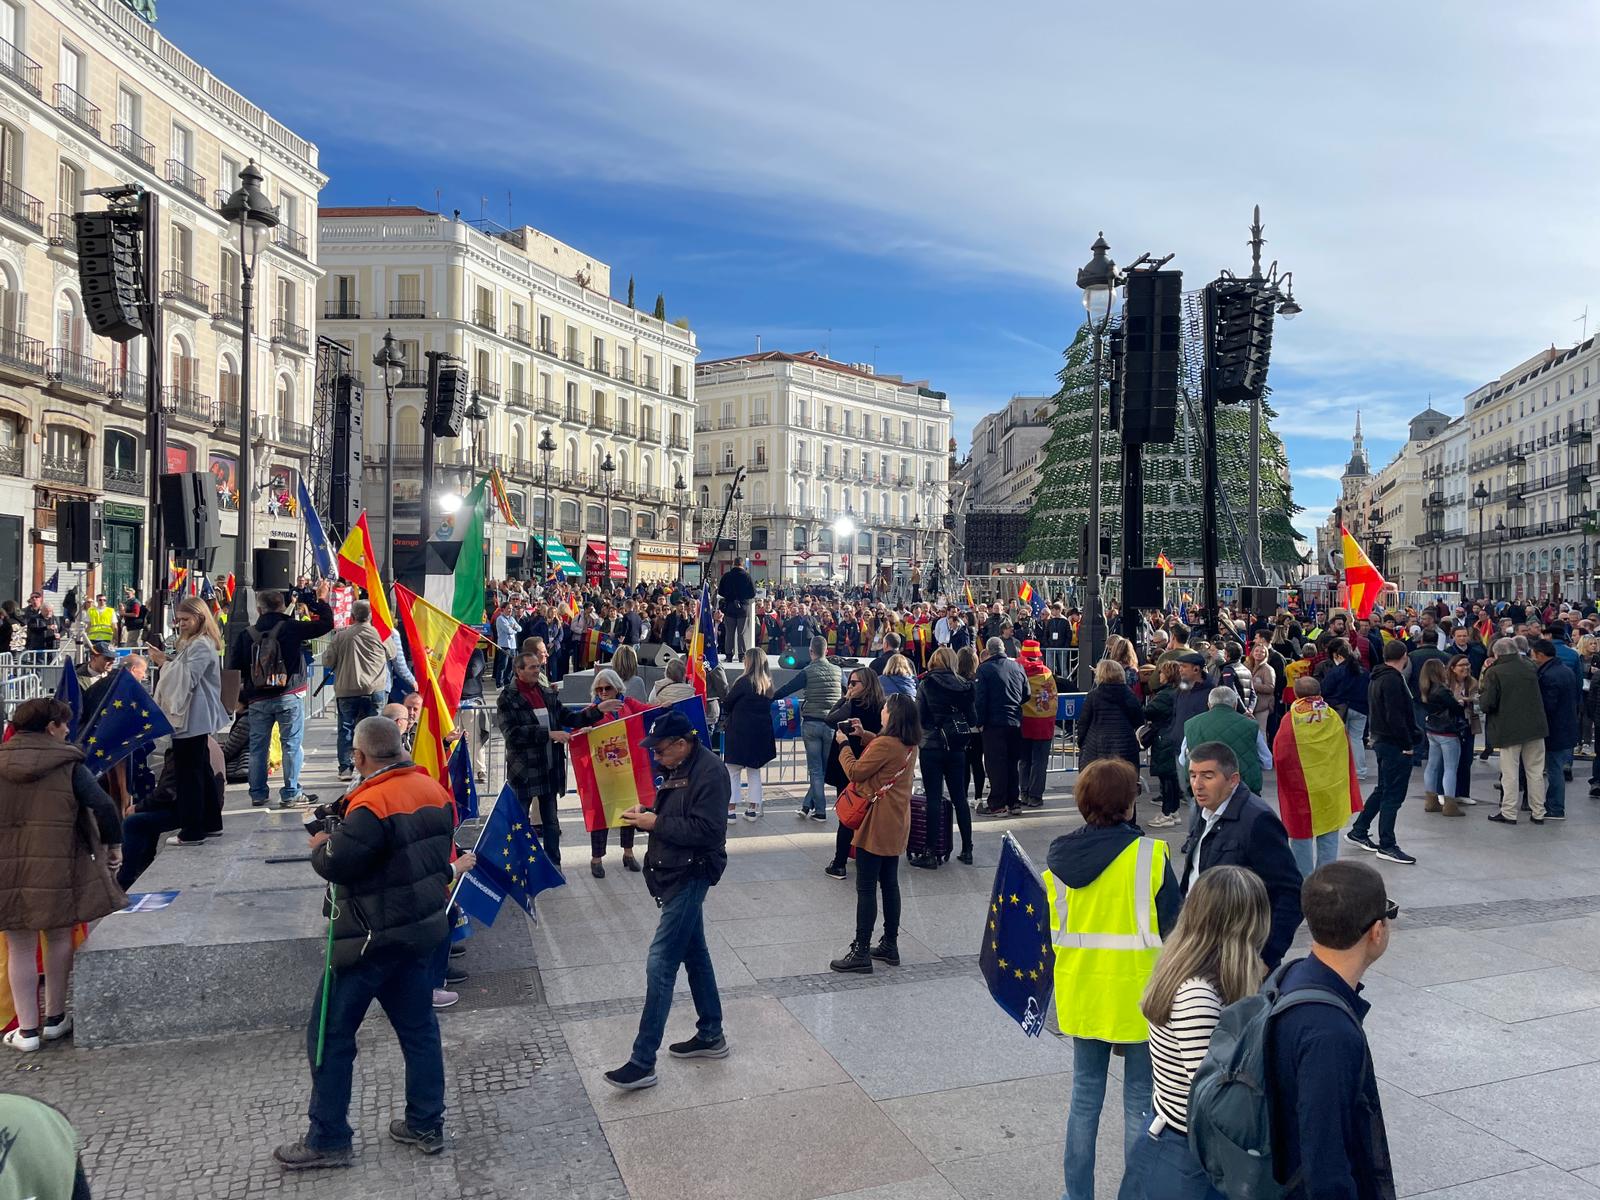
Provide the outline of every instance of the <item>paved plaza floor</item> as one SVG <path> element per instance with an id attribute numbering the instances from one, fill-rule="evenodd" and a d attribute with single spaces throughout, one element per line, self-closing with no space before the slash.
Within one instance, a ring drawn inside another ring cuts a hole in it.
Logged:
<path id="1" fill-rule="evenodd" d="M 643 960 L 657 913 L 638 874 L 624 873 L 613 845 L 604 881 L 589 877 L 575 801 L 565 821 L 569 886 L 540 898 L 537 928 L 514 911 L 472 942 L 462 1005 L 440 1015 L 447 1060 L 450 1149 L 427 1159 L 380 1134 L 402 1107 L 401 1065 L 392 1034 L 376 1013 L 363 1031 L 352 1122 L 357 1127 L 357 1166 L 345 1171 L 282 1176 L 268 1159 L 272 1146 L 302 1133 L 307 1086 L 303 1030 L 99 1050 L 60 1047 L 5 1063 L 10 1087 L 60 1104 L 79 1129 L 96 1197 L 482 1198 L 868 1200 L 1051 1200 L 1061 1194 L 1064 1125 L 1071 1084 L 1071 1046 L 1051 1036 L 1028 1040 L 986 996 L 975 958 L 1001 831 L 1009 828 L 1041 866 L 1049 840 L 1079 823 L 1063 788 L 1040 812 L 979 824 L 976 866 L 903 871 L 902 965 L 862 978 L 827 971 L 853 932 L 854 886 L 824 877 L 834 830 L 793 817 L 793 788 L 775 787 L 764 819 L 730 826 L 729 871 L 707 900 L 708 934 L 734 1052 L 722 1061 L 660 1061 L 657 1088 L 624 1095 L 606 1086 L 600 1073 L 626 1060 L 644 988 Z M 1399 817 L 1399 837 L 1418 865 L 1377 864 L 1403 910 L 1388 954 L 1367 978 L 1368 1028 L 1402 1195 L 1433 1200 L 1600 1200 L 1600 885 L 1590 868 L 1600 851 L 1600 804 L 1586 799 L 1589 762 L 1579 761 L 1564 824 L 1491 826 L 1482 802 L 1462 820 L 1422 813 L 1418 786 Z M 1120 1101 L 1113 1078 L 1101 1130 L 1098 1196 L 1113 1197 L 1120 1174 Z M 326 794 L 335 792 L 324 730 L 307 774 Z M 694 1012 L 682 985 L 668 1039 L 689 1036 Z M 262 980 L 261 1004 L 316 983 L 315 979 Z M 1493 760 L 1474 777 L 1478 798 L 1492 797 Z"/>

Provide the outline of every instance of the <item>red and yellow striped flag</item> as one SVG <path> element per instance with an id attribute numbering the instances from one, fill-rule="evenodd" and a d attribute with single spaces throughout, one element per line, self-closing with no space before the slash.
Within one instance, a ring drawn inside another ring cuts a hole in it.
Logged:
<path id="1" fill-rule="evenodd" d="M 1172 574 L 1175 569 L 1173 564 L 1163 551 L 1158 556 L 1155 564 L 1167 574 Z"/>
<path id="2" fill-rule="evenodd" d="M 374 552 L 365 511 L 363 511 L 338 552 L 337 563 L 340 577 L 363 588 L 372 607 L 372 624 L 381 637 L 387 640 L 394 628 L 394 620 L 390 609 Z"/>
<path id="3" fill-rule="evenodd" d="M 1280 816 L 1290 838 L 1305 839 L 1343 828 L 1352 813 L 1362 811 L 1363 802 L 1346 731 L 1338 716 L 1320 697 L 1304 697 L 1294 701 L 1274 740 L 1273 753 L 1277 775 Z"/>
<path id="4" fill-rule="evenodd" d="M 1349 532 L 1341 525 L 1345 580 L 1349 595 L 1349 606 L 1357 621 L 1369 618 L 1381 591 L 1387 584 Z"/>
<path id="5" fill-rule="evenodd" d="M 415 672 L 423 702 L 413 743 L 413 760 L 439 782 L 448 782 L 448 757 L 444 748 L 444 736 L 453 728 L 471 656 L 481 635 L 404 587 L 397 584 L 396 597 L 406 638 L 413 651 Z"/>

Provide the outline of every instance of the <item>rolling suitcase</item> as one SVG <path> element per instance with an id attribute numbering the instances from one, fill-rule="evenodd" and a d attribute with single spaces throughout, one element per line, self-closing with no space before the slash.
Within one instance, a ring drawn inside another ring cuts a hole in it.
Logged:
<path id="1" fill-rule="evenodd" d="M 913 793 L 910 804 L 911 825 L 907 853 L 913 865 L 919 865 L 917 860 L 925 856 L 939 862 L 948 861 L 952 852 L 952 831 L 944 801 L 930 809 L 927 797 L 921 793 Z"/>

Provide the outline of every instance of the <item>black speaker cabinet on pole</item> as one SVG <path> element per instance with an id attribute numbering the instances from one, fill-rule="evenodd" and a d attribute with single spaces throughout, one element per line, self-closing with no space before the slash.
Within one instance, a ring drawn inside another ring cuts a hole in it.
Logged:
<path id="1" fill-rule="evenodd" d="M 258 592 L 275 590 L 287 591 L 294 586 L 294 559 L 291 551 L 277 548 L 256 548 L 253 553 L 253 588 Z"/>
<path id="2" fill-rule="evenodd" d="M 93 503 L 86 501 L 73 501 L 61 500 L 56 505 L 56 558 L 61 563 L 90 565 L 100 560 L 95 527 L 98 523 L 93 514 Z"/>
<path id="3" fill-rule="evenodd" d="M 342 542 L 359 517 L 361 510 L 364 388 L 360 377 L 344 373 L 336 379 L 329 511 L 327 515 L 330 536 Z"/>
<path id="4" fill-rule="evenodd" d="M 1245 586 L 1241 590 L 1241 602 L 1244 609 L 1257 616 L 1269 617 L 1275 614 L 1280 604 L 1279 590 L 1273 587 Z"/>
<path id="5" fill-rule="evenodd" d="M 161 526 L 167 549 L 180 558 L 192 558 L 209 549 L 213 549 L 219 544 L 218 507 L 215 479 L 207 472 L 164 473 L 160 478 Z"/>
<path id="6" fill-rule="evenodd" d="M 1127 567 L 1124 572 L 1123 613 L 1139 611 L 1164 608 L 1165 573 L 1161 567 Z"/>

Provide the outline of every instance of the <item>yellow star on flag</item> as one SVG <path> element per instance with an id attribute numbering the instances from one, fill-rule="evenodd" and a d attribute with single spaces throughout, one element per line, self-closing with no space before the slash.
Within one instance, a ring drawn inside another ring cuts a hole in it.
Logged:
<path id="1" fill-rule="evenodd" d="M 1038 970 L 1031 970 L 1029 974 L 1030 980 L 1036 981 L 1040 978 L 1040 974 Z"/>
<path id="2" fill-rule="evenodd" d="M 124 707 L 124 703 L 121 699 L 113 700 L 113 708 L 120 708 Z"/>
<path id="3" fill-rule="evenodd" d="M 993 932 L 997 931 L 997 926 L 995 920 L 991 920 L 988 924 L 989 929 Z"/>
<path id="4" fill-rule="evenodd" d="M 1003 957 L 998 960 L 998 967 L 1003 970 L 1008 968 L 1009 964 Z"/>
<path id="5" fill-rule="evenodd" d="M 1020 897 L 1014 893 L 1009 896 L 1010 902 L 1013 906 L 1020 904 Z"/>
<path id="6" fill-rule="evenodd" d="M 997 940 L 995 941 L 991 941 L 991 948 L 996 951 L 998 950 L 998 944 Z"/>
<path id="7" fill-rule="evenodd" d="M 1031 903 L 1025 906 L 1025 912 L 1029 915 L 1034 915 L 1035 911 L 1035 906 Z"/>
<path id="8" fill-rule="evenodd" d="M 87 744 L 93 745 L 97 744 L 98 740 L 97 736 L 90 736 L 87 740 Z"/>
<path id="9" fill-rule="evenodd" d="M 1024 977 L 1024 972 L 1020 969 L 1016 969 L 1014 972 L 1015 978 L 1018 980 L 1022 980 Z"/>

